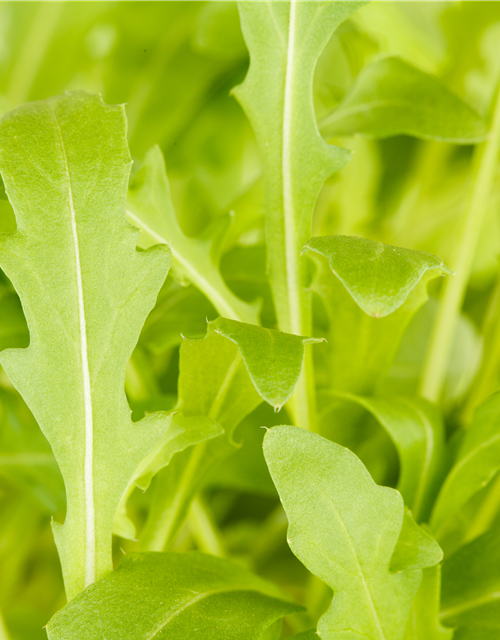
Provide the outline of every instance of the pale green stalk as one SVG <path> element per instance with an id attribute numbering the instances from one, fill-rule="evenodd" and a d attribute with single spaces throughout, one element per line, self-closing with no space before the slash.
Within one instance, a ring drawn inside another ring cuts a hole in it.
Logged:
<path id="1" fill-rule="evenodd" d="M 477 147 L 474 159 L 470 194 L 463 224 L 457 246 L 457 255 L 453 265 L 456 270 L 456 276 L 446 280 L 437 316 L 430 339 L 420 387 L 420 395 L 433 402 L 438 401 L 442 392 L 455 329 L 470 275 L 473 261 L 496 172 L 500 147 L 500 104 L 499 93 L 500 83 L 497 84 L 492 102 L 492 122 L 488 140 Z"/>
<path id="2" fill-rule="evenodd" d="M 6 92 L 8 100 L 13 106 L 25 102 L 29 97 L 33 83 L 42 64 L 64 6 L 64 2 L 41 2 L 35 4 L 36 11 L 25 39 L 24 45 L 18 58 L 11 71 L 9 83 Z"/>
<path id="3" fill-rule="evenodd" d="M 0 613 L 0 640 L 10 640 L 10 638 L 5 625 L 1 612 Z"/>
<path id="4" fill-rule="evenodd" d="M 202 500 L 198 497 L 193 500 L 191 507 L 189 519 L 189 526 L 194 539 L 196 540 L 198 546 L 203 552 L 220 557 L 226 556 L 223 540 L 211 513 Z"/>

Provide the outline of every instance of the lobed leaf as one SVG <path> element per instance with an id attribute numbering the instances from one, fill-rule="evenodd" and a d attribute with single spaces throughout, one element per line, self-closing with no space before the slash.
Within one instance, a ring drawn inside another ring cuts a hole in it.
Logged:
<path id="1" fill-rule="evenodd" d="M 298 611 L 302 608 L 277 598 L 275 588 L 234 563 L 196 552 L 182 554 L 160 553 L 130 554 L 124 557 L 118 570 L 88 588 L 73 601 L 53 617 L 47 628 L 49 640 L 98 640 L 105 639 L 150 640 L 185 640 L 190 637 L 205 640 L 259 640 L 266 628 L 283 616 Z"/>
<path id="2" fill-rule="evenodd" d="M 68 509 L 64 525 L 55 524 L 54 533 L 62 562 L 67 594 L 70 598 L 111 569 L 111 529 L 121 495 L 138 464 L 165 433 L 170 423 L 169 415 L 152 415 L 137 423 L 132 423 L 124 391 L 125 367 L 170 266 L 170 250 L 160 245 L 145 251 L 136 251 L 137 231 L 125 222 L 125 201 L 130 165 L 123 106 L 105 106 L 100 97 L 76 91 L 46 101 L 24 105 L 0 119 L 0 168 L 17 221 L 17 232 L 0 236 L 0 263 L 20 295 L 30 334 L 30 346 L 25 349 L 8 349 L 1 354 L 2 366 L 27 403 L 51 445 L 66 485 Z"/>
<path id="3" fill-rule="evenodd" d="M 500 393 L 492 396 L 476 410 L 472 424 L 466 434 L 458 453 L 456 462 L 450 471 L 441 489 L 435 505 L 430 523 L 434 531 L 439 534 L 449 518 L 458 512 L 470 498 L 493 479 L 500 469 Z"/>
<path id="4" fill-rule="evenodd" d="M 473 144 L 484 140 L 487 135 L 486 123 L 473 108 L 454 94 L 437 78 L 418 69 L 397 56 L 386 56 L 364 67 L 356 79 L 354 86 L 335 110 L 320 121 L 320 131 L 327 137 L 350 135 L 360 133 L 377 139 L 404 134 L 426 139 L 431 139 L 460 144 Z"/>
<path id="5" fill-rule="evenodd" d="M 154 146 L 147 154 L 142 168 L 131 182 L 128 195 L 128 219 L 142 230 L 140 241 L 142 247 L 148 247 L 159 242 L 171 245 L 174 272 L 181 281 L 186 279 L 194 284 L 210 301 L 222 316 L 253 323 L 258 323 L 258 304 L 248 304 L 236 297 L 227 286 L 222 277 L 213 255 L 213 241 L 185 236 L 176 217 L 171 195 L 163 156 L 159 146 Z"/>
<path id="6" fill-rule="evenodd" d="M 267 433 L 264 442 L 265 456 L 289 520 L 288 541 L 293 552 L 308 568 L 334 590 L 332 606 L 319 621 L 318 634 L 324 640 L 349 638 L 358 635 L 374 640 L 397 640 L 402 638 L 413 600 L 421 580 L 423 568 L 436 564 L 442 556 L 439 546 L 405 514 L 403 500 L 396 490 L 376 485 L 363 465 L 352 452 L 319 436 L 294 427 L 277 427 Z M 391 560 L 396 564 L 397 572 L 391 570 Z"/>
<path id="7" fill-rule="evenodd" d="M 344 166 L 350 157 L 349 151 L 326 144 L 318 133 L 312 99 L 312 81 L 317 59 L 336 28 L 365 2 L 252 2 L 244 1 L 238 3 L 243 34 L 250 53 L 250 68 L 243 84 L 233 91 L 250 119 L 258 140 L 266 185 L 266 232 L 268 248 L 268 267 L 279 327 L 283 331 L 300 334 L 309 332 L 308 325 L 309 302 L 304 290 L 307 284 L 307 269 L 299 260 L 300 251 L 309 236 L 313 206 L 319 191 L 327 177 Z"/>
<path id="8" fill-rule="evenodd" d="M 298 336 L 274 330 L 241 323 L 223 318 L 219 318 L 212 322 L 208 323 L 208 333 L 214 332 L 234 342 L 238 348 L 251 380 L 260 396 L 278 411 L 289 400 L 297 384 L 304 362 L 306 344 L 322 342 L 324 340 Z"/>
<path id="9" fill-rule="evenodd" d="M 452 274 L 440 258 L 428 253 L 387 245 L 367 239 L 348 236 L 324 236 L 310 239 L 303 249 L 304 252 L 312 251 L 327 258 L 332 271 L 345 287 L 356 303 L 367 315 L 377 318 L 382 318 L 394 312 L 402 306 L 425 273 L 435 271 L 439 274 Z"/>

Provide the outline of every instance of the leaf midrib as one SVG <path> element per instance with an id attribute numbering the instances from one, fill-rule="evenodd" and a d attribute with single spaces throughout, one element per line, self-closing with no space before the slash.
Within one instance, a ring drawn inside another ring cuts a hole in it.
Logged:
<path id="1" fill-rule="evenodd" d="M 75 258 L 76 281 L 77 285 L 78 313 L 80 336 L 80 349 L 82 382 L 84 402 L 84 432 L 85 436 L 84 457 L 84 485 L 85 507 L 85 587 L 96 581 L 96 545 L 93 465 L 94 467 L 94 433 L 92 395 L 90 377 L 84 295 L 79 242 L 75 207 L 68 160 L 61 128 L 55 111 L 49 102 L 49 108 L 58 138 L 63 161 L 68 193 L 68 203 L 70 212 L 72 236 Z"/>
<path id="2" fill-rule="evenodd" d="M 152 633 L 145 638 L 145 640 L 153 640 L 172 620 L 180 615 L 190 607 L 207 598 L 213 595 L 216 595 L 222 593 L 231 593 L 248 591 L 248 589 L 237 588 L 231 589 L 226 587 L 222 588 L 214 589 L 197 595 L 186 602 L 171 614 L 169 615 L 167 619 L 154 629 Z"/>

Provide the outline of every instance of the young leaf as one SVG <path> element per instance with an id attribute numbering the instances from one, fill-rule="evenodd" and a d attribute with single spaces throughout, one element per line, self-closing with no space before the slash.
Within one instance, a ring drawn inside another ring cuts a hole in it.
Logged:
<path id="1" fill-rule="evenodd" d="M 414 601 L 408 622 L 405 631 L 404 640 L 451 640 L 454 636 L 453 630 L 442 626 L 439 619 L 439 613 L 441 593 L 441 566 L 434 566 L 423 570 L 423 574 L 422 581 Z"/>
<path id="2" fill-rule="evenodd" d="M 238 298 L 227 287 L 213 258 L 212 241 L 188 237 L 183 232 L 175 214 L 163 156 L 159 147 L 155 146 L 147 154 L 142 168 L 131 183 L 128 195 L 128 219 L 142 230 L 140 240 L 141 246 L 146 247 L 159 243 L 170 244 L 172 252 L 174 273 L 180 278 L 192 282 L 210 301 L 222 316 L 251 323 L 258 324 L 258 304 L 249 305 Z"/>
<path id="3" fill-rule="evenodd" d="M 461 548 L 443 562 L 442 604 L 441 619 L 447 626 L 459 627 L 453 638 L 457 640 L 494 640 L 500 636 L 500 529 L 495 525 L 491 530 Z"/>
<path id="4" fill-rule="evenodd" d="M 312 101 L 312 80 L 317 59 L 336 28 L 365 2 L 248 2 L 242 1 L 239 6 L 243 34 L 250 53 L 250 68 L 244 83 L 233 91 L 245 110 L 255 130 L 259 144 L 266 183 L 266 231 L 268 247 L 268 266 L 279 326 L 280 330 L 299 335 L 309 335 L 309 299 L 305 292 L 307 265 L 299 259 L 302 247 L 310 235 L 312 209 L 318 193 L 327 177 L 345 165 L 351 155 L 348 151 L 326 144 L 318 133 Z"/>
<path id="5" fill-rule="evenodd" d="M 390 398 L 382 397 L 363 397 L 345 393 L 335 393 L 334 396 L 352 401 L 363 407 L 372 414 L 388 433 L 398 451 L 400 462 L 400 472 L 398 487 L 406 505 L 410 508 L 418 521 L 425 521 L 428 517 L 446 470 L 446 458 L 444 446 L 444 432 L 441 417 L 434 406 L 423 400 L 394 396 Z"/>
<path id="6" fill-rule="evenodd" d="M 186 417 L 205 416 L 221 425 L 225 433 L 224 437 L 218 437 L 188 448 L 174 456 L 170 464 L 159 472 L 153 484 L 153 498 L 148 519 L 140 537 L 141 549 L 161 551 L 168 547 L 186 516 L 190 503 L 212 469 L 237 449 L 233 439 L 234 430 L 241 420 L 260 404 L 261 400 L 248 374 L 237 346 L 231 341 L 213 332 L 209 332 L 204 339 L 182 340 L 180 352 L 179 399 L 178 408 Z"/>
<path id="7" fill-rule="evenodd" d="M 232 341 L 237 345 L 249 375 L 256 390 L 263 399 L 278 410 L 284 405 L 291 396 L 298 381 L 304 361 L 306 344 L 322 342 L 322 339 L 307 338 L 278 331 L 241 323 L 223 318 L 219 318 L 208 324 L 208 333 L 214 332 Z"/>
<path id="8" fill-rule="evenodd" d="M 335 591 L 332 606 L 319 621 L 318 632 L 323 640 L 359 635 L 374 640 L 397 640 L 402 638 L 413 600 L 421 580 L 421 569 L 436 564 L 442 556 L 438 545 L 407 517 L 405 522 L 403 500 L 396 490 L 376 485 L 359 459 L 352 452 L 317 435 L 292 427 L 278 427 L 267 432 L 264 442 L 265 456 L 289 520 L 288 541 L 293 552 L 308 568 Z M 389 566 L 395 554 L 398 572 L 393 572 Z"/>
<path id="9" fill-rule="evenodd" d="M 425 273 L 434 271 L 436 275 L 452 273 L 437 256 L 423 252 L 387 245 L 367 239 L 348 236 L 324 236 L 310 239 L 304 247 L 303 252 L 312 251 L 328 259 L 331 270 L 342 283 L 355 302 L 366 314 L 375 318 L 382 318 L 394 312 L 402 306 Z"/>
<path id="10" fill-rule="evenodd" d="M 343 236 L 327 236 L 311 239 L 304 249 L 315 261 L 317 269 L 311 288 L 321 297 L 326 309 L 329 323 L 328 346 L 330 364 L 329 383 L 331 388 L 363 395 L 372 395 L 388 373 L 397 351 L 401 339 L 412 317 L 427 299 L 427 281 L 447 271 L 440 259 L 429 254 L 389 246 L 363 239 Z"/>
<path id="11" fill-rule="evenodd" d="M 362 69 L 352 89 L 337 108 L 320 121 L 320 132 L 327 137 L 351 135 L 358 133 L 380 138 L 405 134 L 422 138 L 461 144 L 474 144 L 485 139 L 487 132 L 484 121 L 475 110 L 448 90 L 439 79 L 418 69 L 396 56 L 387 56 Z"/>
<path id="12" fill-rule="evenodd" d="M 441 489 L 430 521 L 433 531 L 439 534 L 447 520 L 457 512 L 471 497 L 492 480 L 500 468 L 500 394 L 496 393 L 478 408 L 474 416 L 472 424 L 468 430 L 458 453 L 457 459 Z"/>
<path id="13" fill-rule="evenodd" d="M 20 295 L 30 332 L 30 346 L 26 349 L 8 349 L 1 354 L 1 364 L 29 406 L 52 447 L 65 482 L 68 506 L 65 524 L 53 526 L 62 563 L 68 599 L 111 569 L 111 528 L 120 497 L 137 465 L 168 429 L 169 416 L 153 414 L 139 423 L 132 423 L 124 391 L 125 368 L 147 314 L 151 309 L 170 265 L 170 249 L 160 245 L 141 253 L 135 249 L 138 232 L 125 222 L 125 202 L 130 163 L 126 139 L 126 122 L 123 107 L 105 105 L 100 98 L 80 91 L 18 108 L 0 120 L 0 167 L 18 225 L 16 233 L 0 237 L 0 263 Z"/>
<path id="14" fill-rule="evenodd" d="M 95 638 L 139 640 L 184 640 L 197 637 L 204 640 L 259 640 L 266 628 L 279 618 L 300 610 L 301 607 L 277 598 L 275 588 L 236 564 L 196 552 L 182 554 L 164 553 L 131 554 L 124 557 L 118 570 L 87 589 L 53 617 L 48 626 L 49 640 L 80 640 L 84 638 Z"/>

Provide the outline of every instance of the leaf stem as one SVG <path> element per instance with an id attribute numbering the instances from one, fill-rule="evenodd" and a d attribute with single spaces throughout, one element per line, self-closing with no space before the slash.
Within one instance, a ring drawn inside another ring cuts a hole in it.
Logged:
<path id="1" fill-rule="evenodd" d="M 496 171 L 500 146 L 500 82 L 497 81 L 491 106 L 492 122 L 488 140 L 477 147 L 474 155 L 471 188 L 467 208 L 458 243 L 457 255 L 453 265 L 457 272 L 455 277 L 446 280 L 437 316 L 430 339 L 420 387 L 420 395 L 433 402 L 438 402 L 442 392 L 456 324 L 461 308 L 481 230 Z"/>
<path id="2" fill-rule="evenodd" d="M 9 634 L 8 634 L 7 630 L 1 611 L 0 612 L 0 640 L 10 640 Z"/>
<path id="3" fill-rule="evenodd" d="M 217 526 L 212 515 L 205 504 L 200 497 L 194 499 L 191 505 L 189 525 L 193 536 L 202 551 L 222 558 L 226 555 L 222 538 Z"/>

